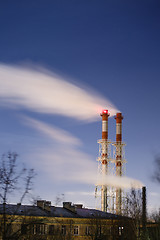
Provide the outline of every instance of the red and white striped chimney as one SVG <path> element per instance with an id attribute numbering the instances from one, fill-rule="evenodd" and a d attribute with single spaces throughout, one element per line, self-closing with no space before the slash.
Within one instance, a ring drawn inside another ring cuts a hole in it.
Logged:
<path id="1" fill-rule="evenodd" d="M 107 140 L 108 138 L 108 117 L 109 115 L 108 110 L 103 110 L 101 114 L 102 118 L 102 139 L 103 139 Z"/>
<path id="2" fill-rule="evenodd" d="M 122 113 L 118 112 L 120 113 L 117 113 L 115 118 L 116 120 L 116 142 L 121 142 L 122 140 L 122 122 L 123 118 Z"/>
<path id="3" fill-rule="evenodd" d="M 117 113 L 115 118 L 116 120 L 116 141 L 117 145 L 116 150 L 116 175 L 121 176 L 122 174 L 121 165 L 123 164 L 121 163 L 122 157 L 122 145 L 121 147 L 122 139 L 122 120 L 123 118 L 122 113 L 118 112 L 120 113 Z"/>
<path id="4" fill-rule="evenodd" d="M 102 141 L 103 139 L 106 143 L 106 148 L 105 146 L 102 150 L 102 165 L 106 165 L 107 163 L 108 151 L 107 147 L 108 133 L 108 119 L 109 115 L 108 110 L 103 110 L 102 114 L 101 112 L 102 120 Z"/>
<path id="5" fill-rule="evenodd" d="M 102 115 L 101 113 L 102 119 L 102 153 L 101 157 L 102 169 L 102 177 L 103 177 L 107 174 L 107 170 L 108 166 L 107 167 L 108 153 L 108 119 L 109 115 L 108 110 L 103 110 Z M 107 210 L 107 187 L 104 185 L 102 185 L 101 190 L 101 210 L 106 212 Z"/>
<path id="6" fill-rule="evenodd" d="M 122 121 L 123 117 L 121 112 L 117 113 L 115 118 L 116 120 L 116 176 L 122 176 Z M 116 189 L 116 214 L 121 214 L 122 208 L 122 192 L 120 188 Z"/>

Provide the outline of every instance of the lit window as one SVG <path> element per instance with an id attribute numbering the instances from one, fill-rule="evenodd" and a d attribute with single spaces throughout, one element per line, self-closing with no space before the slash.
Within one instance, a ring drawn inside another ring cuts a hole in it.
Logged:
<path id="1" fill-rule="evenodd" d="M 78 235 L 79 234 L 79 230 L 78 226 L 74 226 L 74 235 Z"/>
<path id="2" fill-rule="evenodd" d="M 124 227 L 122 226 L 123 227 L 119 227 L 119 236 L 121 236 L 123 232 Z"/>

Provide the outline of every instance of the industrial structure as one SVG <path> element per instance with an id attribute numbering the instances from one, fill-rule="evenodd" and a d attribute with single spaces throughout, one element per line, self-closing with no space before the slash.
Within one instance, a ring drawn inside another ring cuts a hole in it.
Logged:
<path id="1" fill-rule="evenodd" d="M 118 112 L 115 117 L 116 121 L 116 141 L 114 142 L 108 140 L 108 120 L 109 114 L 108 110 L 103 110 L 101 114 L 102 118 L 102 139 L 98 140 L 99 146 L 99 156 L 97 160 L 98 160 L 98 178 L 101 180 L 97 182 L 95 193 L 96 198 L 101 198 L 101 211 L 114 213 L 118 214 L 122 214 L 123 209 L 123 205 L 125 198 L 123 190 L 106 184 L 105 180 L 106 176 L 116 176 L 120 177 L 124 175 L 125 175 L 125 164 L 126 162 L 124 156 L 124 148 L 125 144 L 122 141 L 122 120 L 123 118 L 122 113 Z"/>

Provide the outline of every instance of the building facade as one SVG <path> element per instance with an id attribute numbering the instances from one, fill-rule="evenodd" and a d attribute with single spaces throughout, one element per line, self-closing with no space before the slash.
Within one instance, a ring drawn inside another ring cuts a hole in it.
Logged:
<path id="1" fill-rule="evenodd" d="M 69 202 L 64 202 L 63 207 L 59 207 L 51 206 L 51 202 L 43 200 L 39 200 L 35 206 L 17 204 L 17 205 L 6 204 L 6 205 L 0 204 L 1 232 L 0 240 L 1 239 L 5 240 L 10 239 L 39 239 L 74 240 L 83 239 L 81 240 L 97 239 L 101 240 L 106 239 L 112 240 L 121 239 L 136 239 L 133 236 L 134 232 L 132 228 L 131 220 L 117 215 L 104 212 L 98 210 L 85 208 L 81 205 L 74 205 Z M 129 233 L 130 238 L 127 237 Z"/>

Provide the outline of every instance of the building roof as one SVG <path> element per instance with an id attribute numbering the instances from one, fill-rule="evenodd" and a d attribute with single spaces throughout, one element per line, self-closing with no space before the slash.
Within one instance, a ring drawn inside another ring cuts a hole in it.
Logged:
<path id="1" fill-rule="evenodd" d="M 45 217 L 56 217 L 75 218 L 92 218 L 111 219 L 116 219 L 121 218 L 121 216 L 93 209 L 83 208 L 79 208 L 75 206 L 77 205 L 73 205 L 74 208 L 72 209 L 66 208 L 65 206 L 61 207 L 50 206 L 49 209 L 45 209 L 41 207 L 33 205 L 7 204 L 5 206 L 5 210 L 7 215 L 17 215 L 26 216 Z M 0 204 L 0 214 L 3 214 L 3 204 Z"/>

